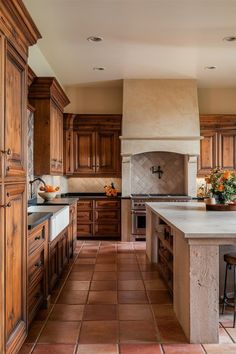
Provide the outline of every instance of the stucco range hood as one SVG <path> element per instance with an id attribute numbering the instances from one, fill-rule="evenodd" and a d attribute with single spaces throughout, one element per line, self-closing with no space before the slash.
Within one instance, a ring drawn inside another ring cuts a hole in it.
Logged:
<path id="1" fill-rule="evenodd" d="M 139 79 L 131 80 L 124 80 L 123 97 L 123 123 L 121 141 L 122 167 L 122 194 L 125 196 L 130 194 L 132 190 L 131 181 L 131 158 L 133 155 L 140 154 L 147 152 L 169 152 L 181 154 L 185 156 L 185 192 L 189 195 L 195 195 L 196 189 L 197 155 L 198 157 L 200 146 L 200 137 L 199 116 L 197 94 L 197 86 L 195 80 L 173 80 Z"/>

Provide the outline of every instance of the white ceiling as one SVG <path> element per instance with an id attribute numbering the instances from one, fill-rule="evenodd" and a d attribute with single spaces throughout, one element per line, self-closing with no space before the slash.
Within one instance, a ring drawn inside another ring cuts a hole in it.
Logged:
<path id="1" fill-rule="evenodd" d="M 39 47 L 63 85 L 86 84 L 128 78 L 197 78 L 199 87 L 236 87 L 236 42 L 224 42 L 222 37 L 236 35 L 236 0 L 24 0 L 25 4 L 44 38 L 39 41 Z M 92 35 L 102 36 L 105 41 L 98 43 L 90 43 L 85 39 Z M 99 72 L 92 70 L 96 66 L 103 66 L 107 70 Z M 206 70 L 204 66 L 217 65 L 217 70 Z"/>

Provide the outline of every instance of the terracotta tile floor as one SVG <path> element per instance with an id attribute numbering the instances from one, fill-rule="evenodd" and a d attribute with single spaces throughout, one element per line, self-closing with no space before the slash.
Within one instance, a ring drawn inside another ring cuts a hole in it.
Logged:
<path id="1" fill-rule="evenodd" d="M 79 241 L 77 245 L 77 255 L 74 260 L 71 260 L 67 271 L 62 275 L 59 283 L 52 295 L 52 304 L 49 309 L 42 309 L 31 326 L 28 336 L 19 354 L 153 354 L 236 354 L 236 329 L 232 328 L 232 312 L 228 308 L 224 316 L 220 316 L 220 344 L 188 344 L 184 334 L 174 314 L 172 300 L 154 264 L 149 263 L 145 254 L 145 243 L 128 243 L 101 241 Z"/>

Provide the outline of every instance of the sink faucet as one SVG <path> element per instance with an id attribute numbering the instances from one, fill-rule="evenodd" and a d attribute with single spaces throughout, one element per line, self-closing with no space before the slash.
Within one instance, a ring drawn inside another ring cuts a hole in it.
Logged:
<path id="1" fill-rule="evenodd" d="M 31 193 L 30 197 L 32 200 L 33 194 L 33 183 L 37 181 L 39 181 L 43 183 L 46 188 L 46 184 L 45 182 L 42 178 L 38 177 L 36 178 L 31 181 L 29 181 L 31 190 L 30 191 L 30 195 Z"/>

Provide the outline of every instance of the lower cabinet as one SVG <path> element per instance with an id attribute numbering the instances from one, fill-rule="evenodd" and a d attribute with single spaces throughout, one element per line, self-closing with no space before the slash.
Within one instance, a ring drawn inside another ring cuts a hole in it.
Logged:
<path id="1" fill-rule="evenodd" d="M 73 256 L 75 252 L 77 236 L 77 202 L 73 203 L 75 204 L 70 205 L 70 223 L 68 229 L 68 241 L 69 253 L 69 257 L 73 257 Z"/>
<path id="2" fill-rule="evenodd" d="M 50 293 L 52 291 L 62 272 L 65 266 L 68 264 L 69 260 L 69 227 L 68 227 L 60 233 L 53 241 L 49 243 L 49 289 Z"/>
<path id="3" fill-rule="evenodd" d="M 113 199 L 105 198 L 101 199 L 98 198 L 94 199 L 79 199 L 77 206 L 77 233 L 78 237 L 82 238 L 89 237 L 107 237 L 120 238 L 120 221 L 121 207 L 120 200 L 115 198 Z"/>
<path id="4" fill-rule="evenodd" d="M 48 221 L 45 221 L 30 231 L 28 235 L 28 320 L 29 324 L 31 323 L 38 311 L 40 307 L 44 306 L 47 307 L 49 299 L 48 278 Z"/>

